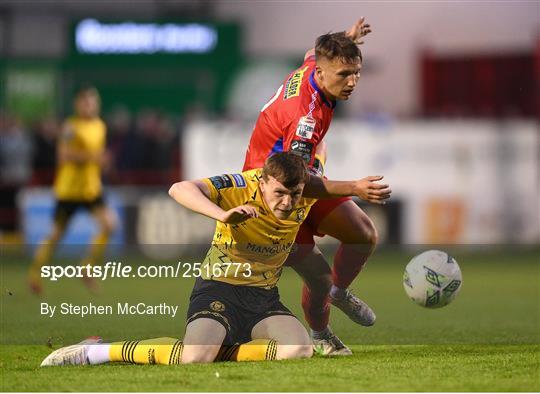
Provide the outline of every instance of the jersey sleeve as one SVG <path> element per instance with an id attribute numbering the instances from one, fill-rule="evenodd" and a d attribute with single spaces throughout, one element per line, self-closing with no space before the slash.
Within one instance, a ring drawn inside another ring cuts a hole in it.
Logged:
<path id="1" fill-rule="evenodd" d="M 202 179 L 208 188 L 210 194 L 209 199 L 223 209 L 227 210 L 244 204 L 248 193 L 245 173 L 240 174 L 224 174 Z"/>

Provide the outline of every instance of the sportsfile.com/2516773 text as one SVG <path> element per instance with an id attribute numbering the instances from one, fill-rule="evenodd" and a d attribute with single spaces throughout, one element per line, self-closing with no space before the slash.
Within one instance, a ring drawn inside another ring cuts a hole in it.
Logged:
<path id="1" fill-rule="evenodd" d="M 114 262 L 110 261 L 102 265 L 47 265 L 41 267 L 40 273 L 42 278 L 52 281 L 56 281 L 61 278 L 78 278 L 89 277 L 104 280 L 111 278 L 183 278 L 210 277 L 243 277 L 247 278 L 251 276 L 251 265 L 247 263 L 224 262 L 219 264 L 208 264 L 179 262 L 175 265 L 141 265 L 136 267 L 120 262 Z"/>

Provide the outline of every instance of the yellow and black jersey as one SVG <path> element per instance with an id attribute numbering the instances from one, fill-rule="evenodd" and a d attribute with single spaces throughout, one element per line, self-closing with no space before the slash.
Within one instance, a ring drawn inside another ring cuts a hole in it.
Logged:
<path id="1" fill-rule="evenodd" d="M 224 210 L 228 210 L 241 205 L 250 205 L 257 208 L 259 214 L 258 218 L 251 219 L 239 224 L 225 224 L 217 221 L 216 228 L 211 247 L 201 267 L 201 277 L 204 279 L 222 281 L 230 284 L 271 288 L 275 286 L 281 274 L 282 267 L 292 247 L 300 225 L 307 216 L 311 206 L 317 201 L 313 199 L 302 198 L 287 220 L 276 218 L 263 199 L 259 185 L 262 169 L 255 169 L 238 174 L 226 174 L 205 179 L 204 180 L 210 191 L 210 199 Z"/>
<path id="2" fill-rule="evenodd" d="M 67 161 L 58 165 L 54 185 L 54 192 L 58 200 L 77 201 L 92 201 L 102 194 L 101 173 L 101 168 L 99 164 L 95 162 L 78 163 Z M 104 151 L 106 139 L 106 127 L 103 121 L 99 118 L 91 119 L 85 119 L 77 117 L 71 117 L 66 120 L 66 124 L 60 138 L 59 145 L 63 145 L 78 151 L 93 153 L 99 153 Z"/>

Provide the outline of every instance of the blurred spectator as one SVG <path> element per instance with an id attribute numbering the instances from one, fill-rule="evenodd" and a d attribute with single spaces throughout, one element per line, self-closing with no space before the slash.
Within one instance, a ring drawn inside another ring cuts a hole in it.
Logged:
<path id="1" fill-rule="evenodd" d="M 109 134 L 108 147 L 114 158 L 114 167 L 108 175 L 109 184 L 156 184 L 163 185 L 178 179 L 180 166 L 179 149 L 180 140 L 178 131 L 181 127 L 180 123 L 176 124 L 172 118 L 154 109 L 145 109 L 132 115 L 127 108 L 119 106 L 112 111 L 107 117 L 107 125 Z"/>
<path id="2" fill-rule="evenodd" d="M 158 112 L 154 110 L 145 110 L 139 114 L 136 127 L 137 133 L 140 139 L 139 150 L 139 155 L 138 168 L 142 170 L 149 170 L 154 168 L 154 162 L 158 159 L 155 155 L 155 135 L 159 133 L 160 121 L 160 116 Z"/>
<path id="3" fill-rule="evenodd" d="M 117 173 L 120 172 L 133 169 L 135 160 L 137 140 L 133 127 L 131 114 L 127 108 L 123 107 L 117 107 L 108 117 L 107 125 L 108 129 L 108 146 L 114 158 L 114 169 Z"/>
<path id="4" fill-rule="evenodd" d="M 180 132 L 183 122 L 177 120 L 154 109 L 147 109 L 132 114 L 125 106 L 118 106 L 108 114 L 107 119 L 108 140 L 107 145 L 112 158 L 112 163 L 106 174 L 108 184 L 163 185 L 179 179 L 181 163 L 180 152 Z M 56 147 L 60 126 L 58 119 L 50 117 L 37 121 L 28 137 L 25 133 L 14 133 L 20 141 L 22 135 L 34 149 L 30 151 L 33 173 L 31 185 L 50 185 L 53 180 L 56 168 Z M 3 115 L 2 120 L 2 130 L 12 127 L 15 122 Z M 12 165 L 24 168 L 24 160 L 18 160 Z M 11 156 L 12 149 L 2 142 L 2 150 L 9 150 Z M 10 168 L 5 172 L 12 172 Z M 25 169 L 30 172 L 30 167 Z"/>
<path id="5" fill-rule="evenodd" d="M 52 117 L 51 117 L 38 121 L 33 130 L 33 143 L 34 147 L 33 164 L 34 171 L 33 182 L 35 184 L 50 185 L 53 181 L 56 164 L 56 142 L 60 127 L 58 120 Z"/>
<path id="6" fill-rule="evenodd" d="M 171 119 L 161 116 L 158 122 L 159 122 L 155 131 L 152 137 L 152 152 L 154 159 L 151 168 L 163 171 L 169 170 L 171 166 L 173 153 L 177 152 L 177 143 L 173 143 L 176 137 L 176 133 Z"/>
<path id="7" fill-rule="evenodd" d="M 18 223 L 18 216 L 16 206 L 16 197 L 18 192 L 27 182 L 31 176 L 32 152 L 32 143 L 26 132 L 22 127 L 18 120 L 6 114 L 0 113 L 0 224 L 0 230 L 12 232 L 17 231 Z"/>

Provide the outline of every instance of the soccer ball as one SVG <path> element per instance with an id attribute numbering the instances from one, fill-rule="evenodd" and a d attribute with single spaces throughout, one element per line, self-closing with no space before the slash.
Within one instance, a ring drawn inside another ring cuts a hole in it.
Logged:
<path id="1" fill-rule="evenodd" d="M 449 304 L 457 295 L 461 289 L 462 281 L 462 276 L 460 268 L 455 259 L 443 251 L 435 250 L 429 250 L 414 257 L 407 265 L 403 277 L 403 284 L 405 291 L 411 300 L 421 306 L 429 308 L 439 308 Z"/>

